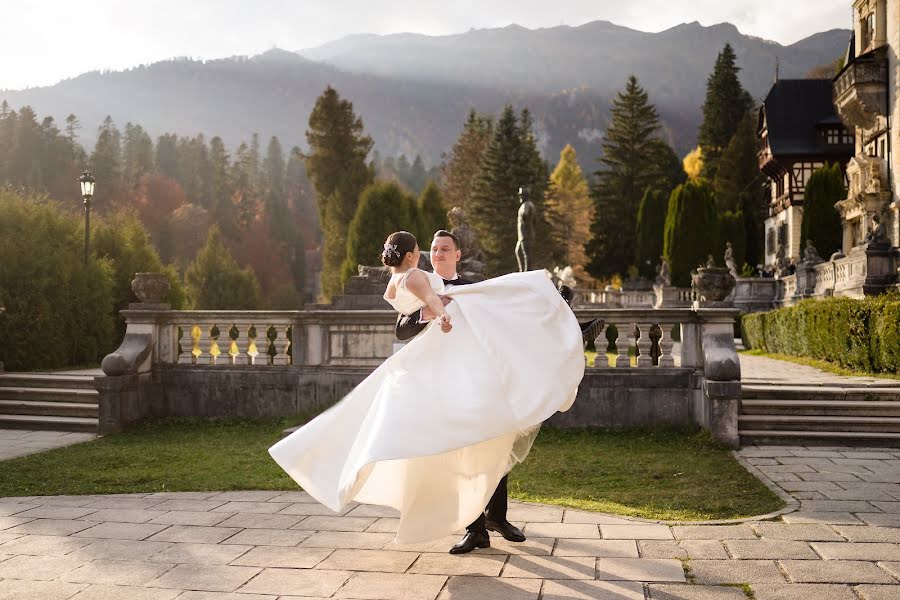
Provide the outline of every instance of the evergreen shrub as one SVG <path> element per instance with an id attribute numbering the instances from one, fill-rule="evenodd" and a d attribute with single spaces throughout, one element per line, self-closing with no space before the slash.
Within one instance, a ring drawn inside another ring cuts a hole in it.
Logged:
<path id="1" fill-rule="evenodd" d="M 829 361 L 850 369 L 869 372 L 900 373 L 900 294 L 887 294 L 860 300 L 845 298 L 807 299 L 791 306 L 768 312 L 745 315 L 742 320 L 742 337 L 746 348 Z"/>

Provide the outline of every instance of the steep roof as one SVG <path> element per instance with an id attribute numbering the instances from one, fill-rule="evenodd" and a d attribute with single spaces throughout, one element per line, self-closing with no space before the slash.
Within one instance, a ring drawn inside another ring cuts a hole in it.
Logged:
<path id="1" fill-rule="evenodd" d="M 838 125 L 840 121 L 832 101 L 832 81 L 828 79 L 783 79 L 775 82 L 764 100 L 763 107 L 768 133 L 768 140 L 773 156 L 798 155 L 811 155 L 838 156 L 852 154 L 852 146 L 827 144 L 820 129 L 824 125 Z"/>

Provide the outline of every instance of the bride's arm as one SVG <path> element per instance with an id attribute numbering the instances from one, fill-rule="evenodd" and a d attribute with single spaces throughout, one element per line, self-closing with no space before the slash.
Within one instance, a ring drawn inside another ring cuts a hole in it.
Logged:
<path id="1" fill-rule="evenodd" d="M 435 314 L 442 322 L 442 330 L 449 331 L 450 318 L 445 309 L 442 301 L 432 288 L 426 275 L 422 271 L 417 271 L 408 275 L 406 286 L 415 296 L 424 302 Z"/>

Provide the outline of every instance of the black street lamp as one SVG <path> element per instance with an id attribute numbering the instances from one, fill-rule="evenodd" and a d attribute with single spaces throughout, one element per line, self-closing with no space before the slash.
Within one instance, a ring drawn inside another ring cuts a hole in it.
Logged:
<path id="1" fill-rule="evenodd" d="M 89 252 L 90 224 L 91 199 L 94 192 L 95 180 L 89 171 L 85 171 L 78 180 L 80 184 L 84 207 L 85 217 L 85 236 L 84 259 L 85 266 L 88 264 Z"/>

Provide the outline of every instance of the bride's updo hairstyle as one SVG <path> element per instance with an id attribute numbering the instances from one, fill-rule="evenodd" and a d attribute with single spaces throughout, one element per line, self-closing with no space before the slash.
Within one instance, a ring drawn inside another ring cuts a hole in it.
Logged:
<path id="1" fill-rule="evenodd" d="M 381 255 L 381 259 L 383 264 L 390 267 L 394 267 L 398 266 L 402 263 L 406 253 L 414 251 L 417 245 L 417 241 L 414 235 L 405 231 L 398 231 L 389 235 L 384 245 L 384 249 Z"/>

